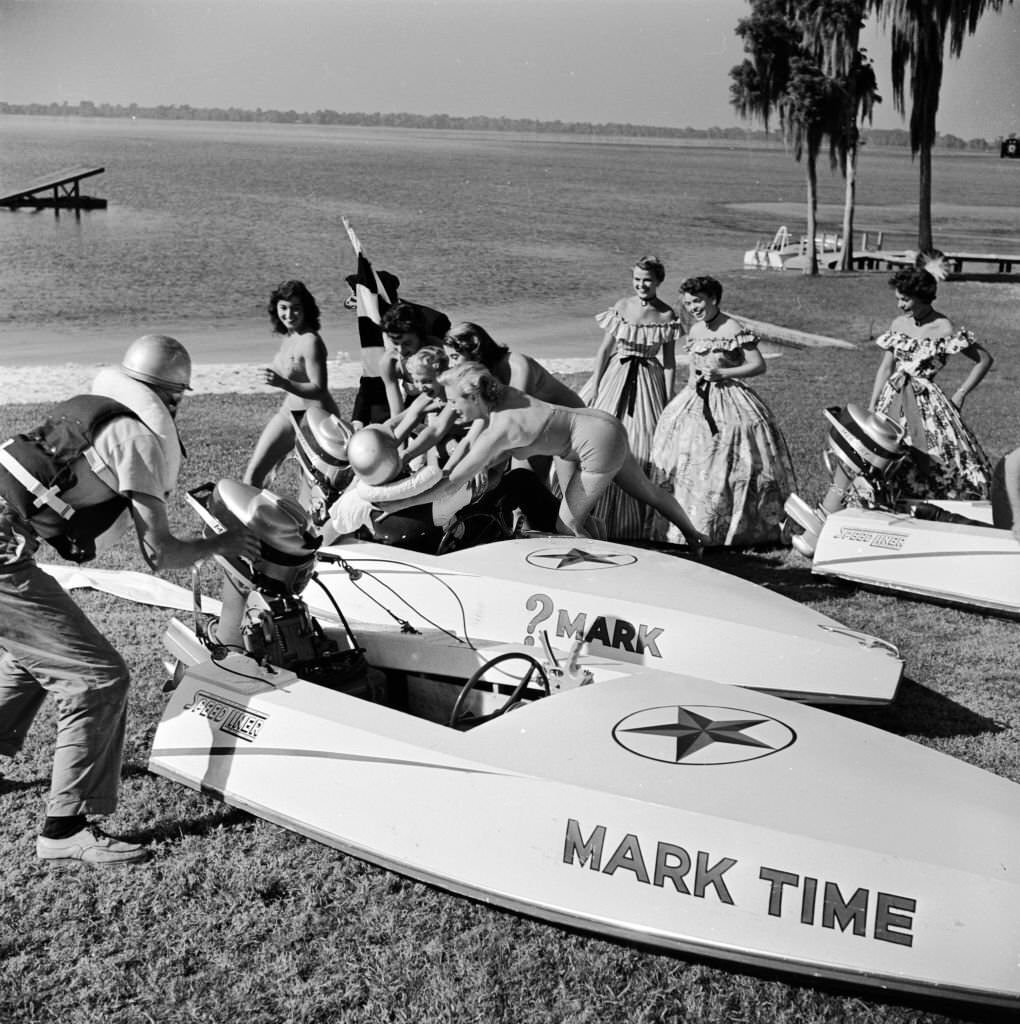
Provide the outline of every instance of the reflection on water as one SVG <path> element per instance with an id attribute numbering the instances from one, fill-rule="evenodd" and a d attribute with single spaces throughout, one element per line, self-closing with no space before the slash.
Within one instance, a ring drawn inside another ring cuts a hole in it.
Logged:
<path id="1" fill-rule="evenodd" d="M 202 327 L 260 320 L 271 287 L 282 278 L 302 277 L 320 300 L 326 328 L 346 321 L 343 278 L 355 264 L 340 218 L 349 216 L 375 264 L 399 273 L 406 295 L 449 309 L 456 320 L 476 318 L 494 307 L 516 307 L 527 317 L 589 316 L 628 290 L 630 261 L 648 251 L 662 256 L 669 272 L 668 293 L 687 275 L 738 268 L 744 250 L 786 222 L 795 234 L 803 230 L 803 168 L 780 148 L 649 142 L 383 129 L 0 117 L 0 189 L 13 188 L 57 168 L 102 164 L 107 172 L 86 182 L 86 191 L 109 199 L 109 209 L 89 212 L 0 211 L 0 234 L 9 257 L 0 268 L 0 347 L 21 325 L 130 335 L 155 323 Z M 975 248 L 1009 248 L 1016 239 L 1015 168 L 985 155 L 952 154 L 935 159 L 937 241 Z M 908 247 L 914 235 L 917 168 L 905 151 L 866 150 L 860 171 L 858 231 L 884 231 L 886 244 Z M 844 183 L 819 168 L 824 230 L 838 230 Z"/>

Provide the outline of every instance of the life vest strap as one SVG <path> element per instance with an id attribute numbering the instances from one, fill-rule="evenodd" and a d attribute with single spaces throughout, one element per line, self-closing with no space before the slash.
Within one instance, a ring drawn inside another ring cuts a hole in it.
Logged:
<path id="1" fill-rule="evenodd" d="M 48 507 L 64 519 L 70 519 L 74 514 L 75 509 L 58 497 L 60 488 L 56 486 L 46 487 L 6 450 L 14 442 L 13 438 L 0 445 L 0 463 L 34 498 L 33 504 L 37 508 Z"/>

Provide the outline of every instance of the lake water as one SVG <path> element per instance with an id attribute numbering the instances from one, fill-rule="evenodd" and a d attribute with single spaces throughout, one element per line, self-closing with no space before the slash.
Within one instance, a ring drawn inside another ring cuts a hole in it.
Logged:
<path id="1" fill-rule="evenodd" d="M 198 362 L 262 362 L 273 349 L 264 304 L 277 281 L 297 276 L 307 282 L 323 309 L 323 335 L 333 355 L 358 351 L 353 314 L 341 308 L 355 260 L 340 219 L 348 216 L 375 265 L 400 275 L 403 295 L 445 309 L 453 320 L 474 319 L 536 356 L 590 355 L 599 335 L 591 316 L 628 291 L 630 267 L 639 254 L 657 253 L 669 270 L 663 294 L 671 302 L 682 278 L 699 272 L 724 277 L 740 267 L 743 252 L 785 223 L 798 235 L 805 225 L 803 168 L 779 146 L 333 127 L 0 116 L 0 191 L 14 189 L 53 171 L 86 165 L 105 166 L 105 173 L 83 183 L 86 192 L 108 198 L 109 209 L 83 213 L 0 210 L 0 364 L 107 361 L 141 332 L 162 330 L 186 341 Z M 1013 251 L 1020 233 L 1015 164 L 984 154 L 946 153 L 935 158 L 936 237 L 943 247 Z M 910 247 L 916 235 L 917 169 L 906 151 L 867 149 L 860 168 L 857 231 L 884 231 L 887 246 Z M 820 164 L 820 228 L 835 232 L 840 226 L 843 182 Z"/>

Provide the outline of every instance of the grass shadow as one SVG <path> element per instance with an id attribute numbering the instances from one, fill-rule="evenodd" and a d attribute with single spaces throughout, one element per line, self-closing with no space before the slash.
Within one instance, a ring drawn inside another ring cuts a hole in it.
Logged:
<path id="1" fill-rule="evenodd" d="M 218 804 L 207 814 L 196 817 L 168 821 L 134 833 L 130 838 L 135 841 L 150 843 L 177 843 L 188 837 L 204 837 L 215 831 L 249 826 L 256 820 L 250 813 L 222 804 Z"/>
<path id="2" fill-rule="evenodd" d="M 973 711 L 967 707 L 908 678 L 903 678 L 896 700 L 892 704 L 881 707 L 850 707 L 835 709 L 839 714 L 885 731 L 901 735 L 913 735 L 932 739 L 1002 734 L 1008 730 L 1008 726 L 989 717 Z"/>
<path id="3" fill-rule="evenodd" d="M 780 595 L 802 603 L 852 597 L 858 588 L 844 580 L 814 574 L 809 563 L 787 549 L 774 547 L 739 549 L 719 547 L 706 550 L 702 564 L 758 585 Z M 626 542 L 631 546 L 645 548 L 676 556 L 686 556 L 687 548 L 676 545 L 642 543 L 631 540 Z"/>
<path id="4" fill-rule="evenodd" d="M 50 784 L 50 780 L 48 776 L 29 780 L 13 780 L 3 775 L 0 775 L 0 794 L 7 793 L 11 793 L 26 792 L 32 790 L 48 789 Z"/>

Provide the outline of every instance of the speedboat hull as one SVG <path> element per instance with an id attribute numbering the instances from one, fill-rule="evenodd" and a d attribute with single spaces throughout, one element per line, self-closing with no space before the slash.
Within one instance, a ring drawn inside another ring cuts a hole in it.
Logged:
<path id="1" fill-rule="evenodd" d="M 684 673 L 816 703 L 883 704 L 893 700 L 904 668 L 893 645 L 848 628 L 833 619 L 745 580 L 687 559 L 624 545 L 571 538 L 542 537 L 493 543 L 435 556 L 369 543 L 345 543 L 321 550 L 317 582 L 301 594 L 315 615 L 325 622 L 337 616 L 333 600 L 352 623 L 383 625 L 510 643 L 537 644 L 545 631 L 555 644 L 581 637 L 588 652 L 629 663 Z"/>
<path id="2" fill-rule="evenodd" d="M 535 700 L 465 733 L 392 706 L 312 684 L 283 669 L 265 669 L 239 654 L 220 661 L 198 660 L 183 667 L 154 737 L 149 770 L 355 856 L 449 890 L 542 919 L 667 950 L 889 990 L 1020 1009 L 1020 786 L 922 747 L 815 708 L 695 678 L 605 659 L 594 667 L 595 682 Z M 390 651 L 391 664 L 403 663 L 405 687 L 460 688 L 417 668 L 414 640 L 403 638 Z M 462 671 L 486 654 L 449 640 L 449 667 Z"/>
<path id="3" fill-rule="evenodd" d="M 1020 616 L 1020 545 L 1010 531 L 981 525 L 918 519 L 908 515 L 869 509 L 844 509 L 830 514 L 820 528 L 812 564 L 813 573 L 836 577 L 870 587 L 1007 616 Z"/>

